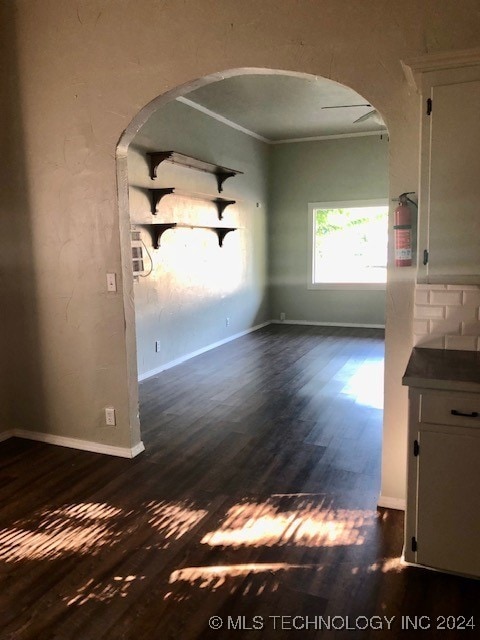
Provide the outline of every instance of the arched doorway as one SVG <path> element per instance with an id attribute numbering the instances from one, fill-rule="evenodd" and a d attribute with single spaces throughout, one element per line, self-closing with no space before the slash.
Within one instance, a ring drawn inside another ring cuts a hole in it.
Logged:
<path id="1" fill-rule="evenodd" d="M 133 289 L 133 280 L 131 266 L 131 244 L 130 225 L 134 222 L 131 218 L 130 213 L 132 202 L 129 202 L 128 189 L 132 186 L 129 182 L 128 154 L 130 145 L 138 143 L 139 132 L 145 131 L 145 127 L 164 109 L 173 104 L 180 106 L 187 104 L 188 108 L 192 105 L 191 96 L 198 96 L 199 92 L 208 93 L 208 88 L 214 86 L 218 88 L 230 80 L 246 78 L 254 78 L 260 81 L 264 78 L 285 78 L 289 81 L 302 81 L 310 84 L 321 80 L 307 74 L 261 69 L 237 69 L 218 74 L 214 74 L 178 88 L 157 98 L 144 108 L 132 122 L 124 133 L 119 143 L 117 151 L 117 170 L 119 195 L 122 247 L 122 257 L 125 293 L 124 297 L 128 352 L 129 356 L 129 384 L 130 392 L 135 403 L 137 402 L 138 394 L 136 387 L 137 377 L 136 365 L 138 356 L 135 340 L 135 317 Z M 348 314 L 342 317 L 339 322 L 327 316 L 319 319 L 315 317 L 302 318 L 318 324 L 356 324 L 349 321 Z M 339 93 L 328 106 L 340 106 L 348 100 L 348 96 L 342 95 L 342 90 L 348 93 L 350 90 L 332 81 L 323 81 L 339 88 Z M 248 318 L 244 318 L 244 323 L 237 328 L 243 331 L 248 327 L 257 325 L 270 319 L 266 316 L 260 316 L 256 318 L 253 311 L 250 315 L 250 326 Z M 361 304 L 358 299 L 355 304 L 347 300 L 349 295 L 344 292 L 336 295 L 340 305 L 352 308 Z M 361 100 L 364 110 L 358 113 L 365 115 L 374 110 L 363 98 L 351 91 L 354 104 Z M 152 346 L 157 343 L 157 337 L 162 350 L 162 336 L 150 333 L 147 339 L 149 348 L 153 354 Z M 186 353 L 172 353 L 166 357 L 167 364 L 179 361 L 184 357 Z M 149 362 L 140 373 L 141 376 L 155 371 L 154 358 L 150 357 Z M 366 312 L 358 324 L 374 326 L 382 323 L 373 321 Z M 345 133 L 340 134 L 336 133 L 317 136 L 317 138 L 335 140 L 345 138 Z M 188 356 L 202 349 L 204 345 L 198 344 L 184 348 Z M 285 140 L 272 140 L 260 135 L 256 137 L 269 143 L 273 142 L 278 150 Z M 222 334 L 214 334 L 207 338 L 210 344 L 215 344 L 222 341 Z M 262 216 L 262 197 L 257 195 L 254 199 L 260 214 L 257 219 Z M 293 142 L 305 141 L 307 136 L 289 134 Z M 369 199 L 369 190 L 361 190 L 361 194 L 356 193 L 357 197 Z M 200 106 L 199 111 L 211 115 L 216 113 L 209 108 Z M 375 304 L 384 308 L 384 300 L 378 301 L 381 297 L 376 294 L 372 295 L 376 295 Z M 386 138 L 386 129 L 374 132 L 377 137 L 382 135 Z M 230 320 L 230 314 L 227 309 L 224 314 L 227 327 Z M 275 317 L 280 317 L 286 315 L 277 308 L 274 313 Z M 356 140 L 360 134 L 350 131 L 351 140 Z M 370 194 L 370 198 L 382 195 L 387 196 L 388 187 L 384 195 L 377 192 Z M 198 150 L 190 155 L 200 157 L 205 154 Z M 305 225 L 306 211 L 304 216 L 302 213 L 302 225 Z M 141 185 L 144 190 L 149 183 L 148 180 Z M 353 114 L 358 112 L 350 112 L 352 124 L 354 120 Z M 368 302 L 365 306 L 370 310 L 372 304 Z M 167 147 L 175 149 L 174 142 Z M 333 200 L 336 195 L 335 194 L 326 200 Z M 158 370 L 165 364 L 165 357 Z M 308 200 L 318 200 L 319 197 L 313 197 Z M 332 292 L 328 294 L 331 304 Z M 215 264 L 210 274 L 215 272 Z M 143 147 L 148 148 L 148 141 Z M 287 274 L 283 275 L 287 278 L 291 276 Z M 385 161 L 385 176 L 387 171 Z M 238 256 L 241 260 L 241 250 Z M 312 293 L 307 294 L 311 299 Z M 159 241 L 157 236 L 154 242 Z M 364 292 L 361 299 L 365 298 Z M 334 114 L 333 110 L 328 114 Z M 208 160 L 214 160 L 210 156 Z M 247 268 L 243 264 L 244 271 Z M 238 237 L 241 234 L 234 234 Z M 345 196 L 340 200 L 345 200 Z M 291 318 L 291 313 L 287 314 Z M 251 129 L 248 133 L 252 133 Z M 301 255 L 298 259 L 302 259 Z"/>

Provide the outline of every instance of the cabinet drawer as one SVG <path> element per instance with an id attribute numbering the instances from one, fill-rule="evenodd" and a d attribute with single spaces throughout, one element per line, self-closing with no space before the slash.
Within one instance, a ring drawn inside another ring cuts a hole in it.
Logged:
<path id="1" fill-rule="evenodd" d="M 420 411 L 419 420 L 423 423 L 430 423 L 442 425 L 449 425 L 467 427 L 480 427 L 480 394 L 443 393 L 422 393 L 420 397 Z"/>

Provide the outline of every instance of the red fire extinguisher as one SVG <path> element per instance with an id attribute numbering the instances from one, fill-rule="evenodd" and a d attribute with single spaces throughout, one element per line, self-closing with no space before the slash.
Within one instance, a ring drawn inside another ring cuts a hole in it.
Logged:
<path id="1" fill-rule="evenodd" d="M 403 267 L 412 265 L 412 220 L 410 208 L 408 204 L 409 201 L 413 203 L 408 197 L 412 192 L 400 194 L 398 199 L 399 203 L 394 212 L 394 225 L 395 247 L 395 266 Z"/>

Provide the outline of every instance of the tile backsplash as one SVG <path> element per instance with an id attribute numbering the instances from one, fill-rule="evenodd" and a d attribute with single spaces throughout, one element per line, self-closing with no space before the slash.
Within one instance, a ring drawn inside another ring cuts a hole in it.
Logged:
<path id="1" fill-rule="evenodd" d="M 419 347 L 458 350 L 480 350 L 480 286 L 474 285 L 422 285 L 416 285 L 415 294 L 414 317 L 414 344 Z"/>

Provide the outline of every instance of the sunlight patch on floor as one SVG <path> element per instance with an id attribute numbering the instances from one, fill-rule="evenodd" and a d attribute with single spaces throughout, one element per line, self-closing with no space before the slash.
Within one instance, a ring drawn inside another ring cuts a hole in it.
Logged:
<path id="1" fill-rule="evenodd" d="M 161 548 L 166 548 L 170 541 L 177 540 L 186 534 L 202 520 L 209 513 L 205 509 L 194 509 L 194 503 L 190 501 L 185 501 L 177 503 L 163 502 L 152 501 L 146 505 L 146 509 L 149 515 L 148 524 L 161 536 L 162 540 L 160 543 Z"/>
<path id="2" fill-rule="evenodd" d="M 76 503 L 37 512 L 30 517 L 14 522 L 12 526 L 0 530 L 0 561 L 15 562 L 23 560 L 53 560 L 72 553 L 97 555 L 106 545 L 112 545 L 118 542 L 147 519 L 147 523 L 155 532 L 152 544 L 146 548 L 164 549 L 190 531 L 207 515 L 208 511 L 204 509 L 196 509 L 193 501 L 167 502 L 152 501 L 134 510 L 127 511 L 104 503 Z M 126 526 L 124 518 L 132 516 L 130 524 Z"/>
<path id="3" fill-rule="evenodd" d="M 241 564 L 188 567 L 173 571 L 168 582 L 172 584 L 182 582 L 192 587 L 214 591 L 230 583 L 230 593 L 236 592 L 238 585 L 230 582 L 235 579 L 243 581 L 245 577 L 260 574 L 264 578 L 255 586 L 255 593 L 259 596 L 265 589 L 268 580 L 269 583 L 269 591 L 274 592 L 279 588 L 279 581 L 273 578 L 279 574 L 294 570 L 321 570 L 323 566 L 312 564 L 266 563 L 247 563 Z M 253 589 L 251 582 L 244 585 L 244 596 Z M 165 597 L 165 600 L 172 596 L 173 592 L 168 592 Z"/>
<path id="4" fill-rule="evenodd" d="M 77 504 L 69 505 L 61 508 L 49 511 L 50 516 L 56 516 L 68 518 L 74 518 L 77 520 L 108 520 L 123 513 L 123 510 L 103 503 L 79 503 Z"/>
<path id="5" fill-rule="evenodd" d="M 14 523 L 12 527 L 0 530 L 0 561 L 13 562 L 24 560 L 49 560 L 56 559 L 68 553 L 93 554 L 98 553 L 103 546 L 113 544 L 121 534 L 109 526 L 110 521 L 122 514 L 122 510 L 100 503 L 80 503 L 72 505 L 68 505 L 57 509 L 46 509 L 28 518 Z"/>
<path id="6" fill-rule="evenodd" d="M 348 382 L 340 393 L 354 398 L 356 403 L 376 409 L 382 410 L 384 398 L 384 362 L 382 358 L 377 360 L 367 360 L 362 365 L 357 368 L 355 373 L 350 377 Z"/>
<path id="7" fill-rule="evenodd" d="M 317 499 L 306 496 L 292 496 L 287 497 L 272 496 L 264 502 L 244 502 L 230 508 L 222 525 L 216 531 L 207 533 L 200 542 L 212 546 L 227 546 L 235 548 L 246 546 L 282 546 L 329 547 L 343 545 L 360 545 L 364 543 L 367 528 L 372 526 L 377 517 L 377 513 L 373 511 L 328 508 Z"/>
<path id="8" fill-rule="evenodd" d="M 97 525 L 74 527 L 66 527 L 61 520 L 49 526 L 48 532 L 36 532 L 13 528 L 0 530 L 0 560 L 11 562 L 22 560 L 36 560 L 55 559 L 69 552 L 91 553 L 108 543 L 112 542 L 113 536 L 105 526 Z"/>
<path id="9" fill-rule="evenodd" d="M 400 572 L 404 570 L 405 566 L 402 561 L 402 557 L 395 557 L 391 558 L 386 558 L 380 561 L 378 561 L 370 565 L 367 569 L 368 573 L 380 571 L 383 573 L 393 572 Z"/>
<path id="10" fill-rule="evenodd" d="M 82 587 L 78 591 L 74 598 L 66 599 L 68 606 L 76 605 L 79 606 L 83 605 L 90 601 L 102 602 L 104 603 L 109 602 L 115 598 L 126 598 L 136 582 L 144 580 L 146 576 L 129 575 L 125 576 L 114 576 L 113 579 L 95 583 L 92 578 Z"/>

